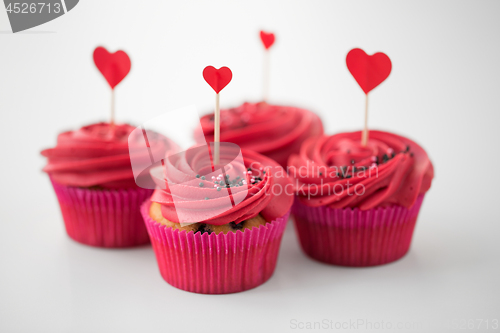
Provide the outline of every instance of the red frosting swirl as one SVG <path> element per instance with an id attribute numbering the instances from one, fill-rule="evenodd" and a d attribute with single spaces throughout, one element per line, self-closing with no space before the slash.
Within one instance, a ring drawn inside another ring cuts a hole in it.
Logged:
<path id="1" fill-rule="evenodd" d="M 307 140 L 302 146 L 299 154 L 290 156 L 288 172 L 296 180 L 295 189 L 299 199 L 304 204 L 312 207 L 327 206 L 334 208 L 357 207 L 362 210 L 370 209 L 375 207 L 395 204 L 411 208 L 419 195 L 424 193 L 430 188 L 434 173 L 433 166 L 426 153 L 417 143 L 398 135 L 379 131 L 370 131 L 368 144 L 365 148 L 361 144 L 361 132 L 343 133 L 330 136 L 323 136 Z"/>
<path id="2" fill-rule="evenodd" d="M 195 147 L 184 153 L 168 155 L 165 161 L 162 184 L 163 189 L 157 188 L 150 200 L 161 204 L 162 215 L 170 221 L 178 223 L 183 222 L 201 222 L 214 225 L 222 225 L 231 222 L 237 223 L 253 217 L 260 213 L 268 222 L 284 215 L 290 208 L 293 201 L 293 184 L 283 168 L 271 159 L 254 152 L 246 150 L 241 150 L 244 163 L 235 162 L 234 154 L 221 148 L 220 160 L 224 168 L 229 183 L 235 181 L 227 193 L 216 188 L 225 186 L 216 184 L 215 180 L 204 176 L 212 172 L 212 165 L 206 147 Z M 189 216 L 189 221 L 179 218 L 179 216 Z M 228 197 L 237 205 L 228 204 Z M 287 186 L 289 191 L 283 191 Z M 254 176 L 256 181 L 251 181 Z M 236 186 L 239 181 L 240 185 Z"/>
<path id="3" fill-rule="evenodd" d="M 128 188 L 136 186 L 129 156 L 128 136 L 136 128 L 128 124 L 116 125 L 112 129 L 108 123 L 98 123 L 82 127 L 78 130 L 65 132 L 58 135 L 56 147 L 44 150 L 40 153 L 48 159 L 48 163 L 43 170 L 49 174 L 55 182 L 68 186 L 85 187 L 99 186 L 106 188 Z M 164 138 L 157 136 L 157 140 L 150 140 L 152 149 L 165 149 L 170 143 Z M 137 138 L 137 145 L 141 144 L 144 138 Z M 150 139 L 152 134 L 148 133 Z"/>
<path id="4" fill-rule="evenodd" d="M 233 142 L 242 148 L 258 152 L 275 160 L 281 165 L 285 167 L 290 154 L 299 152 L 301 144 L 309 137 L 323 134 L 323 128 L 320 118 L 312 112 L 294 107 L 271 105 L 264 103 L 245 103 L 238 107 L 225 110 L 221 110 L 221 142 Z M 214 138 L 214 117 L 212 113 L 201 118 L 202 128 L 208 142 L 212 142 Z"/>

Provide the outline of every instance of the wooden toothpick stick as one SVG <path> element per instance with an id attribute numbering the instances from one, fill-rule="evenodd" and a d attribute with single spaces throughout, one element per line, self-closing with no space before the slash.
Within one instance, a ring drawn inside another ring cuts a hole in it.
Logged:
<path id="1" fill-rule="evenodd" d="M 365 105 L 365 115 L 364 128 L 362 134 L 362 146 L 365 147 L 366 147 L 368 140 L 369 133 L 368 132 L 368 94 L 366 94 Z"/>
<path id="2" fill-rule="evenodd" d="M 115 124 L 115 90 L 113 89 L 111 89 L 111 110 L 110 125 L 111 129 L 113 129 Z"/>
<path id="3" fill-rule="evenodd" d="M 264 51 L 263 70 L 263 102 L 267 102 L 269 95 L 269 69 L 270 55 L 268 50 L 267 49 Z"/>
<path id="4" fill-rule="evenodd" d="M 215 102 L 215 114 L 214 135 L 214 165 L 218 165 L 220 161 L 220 152 L 219 148 L 220 144 L 220 106 L 219 93 L 216 93 Z"/>
<path id="5" fill-rule="evenodd" d="M 268 33 L 264 31 L 260 31 L 260 37 L 265 49 L 264 48 L 263 71 L 263 101 L 266 102 L 269 96 L 269 85 L 270 57 L 269 51 L 270 47 L 274 44 L 275 40 L 275 35 L 272 33 Z"/>

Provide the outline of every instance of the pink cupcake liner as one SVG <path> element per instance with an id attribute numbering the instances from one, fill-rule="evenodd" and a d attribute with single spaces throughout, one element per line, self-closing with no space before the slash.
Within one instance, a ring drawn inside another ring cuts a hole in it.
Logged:
<path id="1" fill-rule="evenodd" d="M 149 238 L 140 211 L 140 205 L 152 195 L 152 190 L 139 188 L 115 190 L 99 189 L 89 189 L 66 186 L 57 183 L 51 179 L 59 203 L 67 233 L 73 240 L 90 246 L 112 248 L 131 247 L 149 243 Z"/>
<path id="2" fill-rule="evenodd" d="M 164 226 L 153 220 L 149 215 L 149 210 L 151 203 L 148 199 L 143 205 L 141 209 L 150 237 L 157 260 L 160 272 L 165 281 L 174 287 L 190 292 L 206 294 L 224 294 L 240 292 L 257 287 L 267 281 L 273 274 L 277 261 L 281 241 L 290 212 L 279 218 L 263 226 L 242 231 L 215 234 L 186 232 Z"/>
<path id="3" fill-rule="evenodd" d="M 326 207 L 308 207 L 296 199 L 292 208 L 296 229 L 302 249 L 310 257 L 322 262 L 335 265 L 364 267 L 384 264 L 392 262 L 401 258 L 408 252 L 417 218 L 424 196 L 420 195 L 412 207 L 408 208 L 397 206 L 378 208 L 362 211 L 358 209 L 334 209 Z"/>

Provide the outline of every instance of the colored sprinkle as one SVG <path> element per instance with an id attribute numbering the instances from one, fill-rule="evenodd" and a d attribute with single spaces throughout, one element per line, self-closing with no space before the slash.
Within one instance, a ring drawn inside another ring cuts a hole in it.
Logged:
<path id="1" fill-rule="evenodd" d="M 222 189 L 219 187 L 217 187 L 217 191 L 220 191 Z"/>
<path id="2" fill-rule="evenodd" d="M 200 175 L 198 174 L 197 173 L 196 178 L 200 178 Z"/>
<path id="3" fill-rule="evenodd" d="M 204 185 L 203 181 L 202 183 L 201 181 L 199 184 L 200 187 L 203 187 Z"/>
<path id="4" fill-rule="evenodd" d="M 205 176 L 201 176 L 201 179 L 204 180 L 207 178 Z"/>
<path id="5" fill-rule="evenodd" d="M 355 160 L 351 160 L 351 164 L 355 164 Z"/>
<path id="6" fill-rule="evenodd" d="M 247 171 L 251 171 L 252 169 L 251 168 L 247 168 Z"/>
<path id="7" fill-rule="evenodd" d="M 209 198 L 207 197 L 205 197 L 205 200 L 209 200 Z"/>
<path id="8" fill-rule="evenodd" d="M 208 226 L 205 224 L 200 224 L 198 228 L 195 232 L 196 234 L 196 232 L 200 232 L 200 234 L 202 234 L 206 233 L 210 235 L 212 232 L 212 231 L 209 226 Z"/>
<path id="9" fill-rule="evenodd" d="M 243 223 L 236 224 L 233 220 L 233 222 L 230 222 L 229 224 L 233 229 L 240 230 L 243 228 Z"/>

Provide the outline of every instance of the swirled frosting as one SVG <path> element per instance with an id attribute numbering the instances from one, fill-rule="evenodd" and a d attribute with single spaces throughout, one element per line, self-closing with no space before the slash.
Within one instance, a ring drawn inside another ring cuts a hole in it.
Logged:
<path id="1" fill-rule="evenodd" d="M 370 131 L 368 144 L 365 148 L 361 144 L 361 132 L 343 133 L 330 136 L 325 135 L 307 140 L 302 146 L 299 154 L 292 155 L 289 159 L 288 173 L 295 179 L 294 187 L 299 200 L 306 205 L 313 207 L 326 206 L 333 208 L 357 207 L 362 210 L 393 204 L 410 207 L 414 204 L 418 196 L 429 190 L 434 174 L 433 166 L 426 153 L 418 144 L 404 137 L 395 134 L 379 131 Z"/>
<path id="2" fill-rule="evenodd" d="M 294 107 L 271 105 L 264 103 L 245 103 L 239 107 L 221 110 L 221 142 L 233 142 L 242 148 L 255 151 L 272 158 L 285 168 L 289 156 L 293 153 L 298 153 L 301 145 L 306 138 L 323 134 L 323 127 L 320 118 L 310 111 Z M 214 115 L 210 114 L 202 117 L 201 123 L 207 142 L 212 142 L 214 138 Z"/>
<path id="3" fill-rule="evenodd" d="M 221 225 L 233 222 L 238 223 L 256 216 L 260 213 L 268 222 L 284 215 L 290 208 L 293 201 L 293 184 L 283 168 L 274 161 L 260 154 L 247 150 L 241 150 L 243 159 L 234 160 L 232 156 L 221 149 L 220 162 L 224 165 L 225 177 L 214 179 L 200 175 L 212 172 L 210 157 L 201 150 L 194 148 L 184 154 L 177 154 L 166 156 L 163 175 L 166 186 L 156 189 L 151 200 L 161 204 L 161 212 L 164 218 L 175 223 L 187 222 L 178 216 L 189 216 L 190 223 L 199 222 L 215 225 Z M 237 204 L 228 204 L 228 197 Z M 230 190 L 221 192 L 220 187 Z"/>
<path id="4" fill-rule="evenodd" d="M 128 136 L 136 128 L 127 124 L 114 125 L 112 129 L 109 123 L 98 123 L 85 126 L 77 130 L 64 132 L 58 135 L 56 147 L 44 150 L 40 153 L 48 159 L 48 163 L 43 170 L 49 174 L 55 182 L 68 186 L 85 187 L 85 188 L 97 186 L 105 188 L 128 188 L 136 186 L 129 156 Z M 170 142 L 159 136 L 154 137 L 148 132 L 152 149 L 166 149 Z M 144 138 L 137 138 L 137 145 L 142 143 Z"/>

